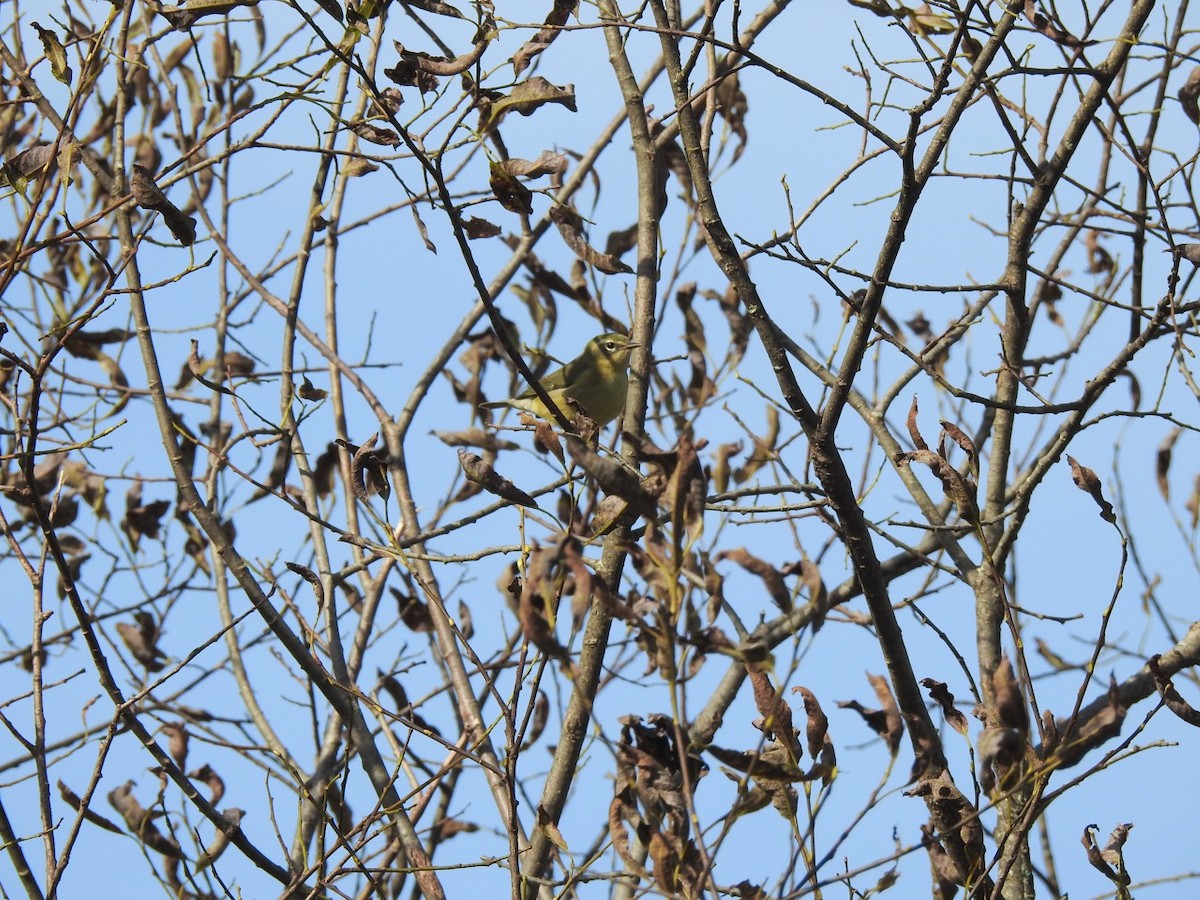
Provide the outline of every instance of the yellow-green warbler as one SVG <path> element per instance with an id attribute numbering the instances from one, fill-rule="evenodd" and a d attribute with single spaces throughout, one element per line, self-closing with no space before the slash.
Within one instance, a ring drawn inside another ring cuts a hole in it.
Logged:
<path id="1" fill-rule="evenodd" d="M 606 425 L 618 416 L 624 407 L 628 385 L 627 373 L 631 353 L 639 345 L 620 333 L 601 334 L 589 341 L 582 354 L 563 367 L 542 377 L 540 383 L 553 402 L 569 420 L 574 413 L 567 399 L 573 399 L 584 412 L 600 426 Z M 529 412 L 543 419 L 554 421 L 554 417 L 531 388 L 508 400 L 480 403 L 483 408 L 509 407 Z"/>

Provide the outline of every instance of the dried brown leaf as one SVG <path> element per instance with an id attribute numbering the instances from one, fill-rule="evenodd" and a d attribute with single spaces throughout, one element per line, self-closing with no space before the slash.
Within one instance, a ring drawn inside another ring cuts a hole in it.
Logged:
<path id="1" fill-rule="evenodd" d="M 412 70 L 433 77 L 445 77 L 461 75 L 477 63 L 488 46 L 489 41 L 485 31 L 480 31 L 483 37 L 475 42 L 471 50 L 452 59 L 416 51 L 407 50 L 399 41 L 393 41 L 400 58 L 396 68 L 401 71 Z"/>
<path id="2" fill-rule="evenodd" d="M 754 438 L 754 449 L 744 465 L 740 467 L 734 472 L 733 479 L 735 483 L 742 484 L 751 479 L 762 467 L 776 458 L 776 444 L 778 440 L 780 424 L 778 410 L 773 404 L 766 408 L 767 429 L 763 436 Z"/>
<path id="3" fill-rule="evenodd" d="M 115 834 L 124 835 L 125 833 L 119 826 L 107 818 L 95 812 L 90 808 L 83 808 L 82 799 L 74 792 L 60 779 L 57 783 L 60 796 L 74 811 L 82 813 L 85 820 Z"/>
<path id="4" fill-rule="evenodd" d="M 926 825 L 922 824 L 921 829 L 931 864 L 941 883 L 946 886 L 939 896 L 952 897 L 957 886 L 965 884 L 966 878 L 959 863 L 945 849 L 940 840 L 935 837 L 933 830 Z"/>
<path id="5" fill-rule="evenodd" d="M 1009 728 L 988 726 L 981 732 L 978 743 L 978 775 L 981 788 L 989 796 L 993 796 L 997 788 L 1010 789 L 1011 785 L 1005 777 L 1013 766 L 1020 761 L 1027 743 L 1018 732 Z"/>
<path id="6" fill-rule="evenodd" d="M 808 559 L 803 559 L 784 568 L 784 574 L 799 574 L 800 582 L 807 591 L 810 602 L 816 609 L 818 616 L 812 622 L 814 632 L 819 630 L 824 620 L 824 609 L 828 601 L 828 592 L 817 565 Z"/>
<path id="7" fill-rule="evenodd" d="M 968 730 L 968 721 L 966 715 L 956 707 L 953 695 L 949 692 L 946 684 L 931 678 L 923 678 L 920 683 L 927 689 L 932 700 L 938 703 L 948 724 L 965 737 Z"/>
<path id="8" fill-rule="evenodd" d="M 903 733 L 903 720 L 886 678 L 880 675 L 875 675 L 868 673 L 867 676 L 874 689 L 885 715 L 886 732 L 882 735 L 893 757 L 897 753 Z"/>
<path id="9" fill-rule="evenodd" d="M 535 547 L 530 556 L 518 601 L 518 617 L 524 637 L 539 650 L 548 657 L 565 662 L 569 661 L 567 650 L 559 643 L 555 634 L 554 623 L 566 573 L 559 564 L 560 546 Z"/>
<path id="10" fill-rule="evenodd" d="M 323 611 L 325 606 L 325 593 L 321 581 L 314 571 L 308 567 L 291 561 L 284 563 L 289 570 L 298 575 L 310 585 L 316 598 L 316 607 L 319 612 Z"/>
<path id="11" fill-rule="evenodd" d="M 746 120 L 748 112 L 748 100 L 740 85 L 740 81 L 737 70 L 733 69 L 721 79 L 716 88 L 716 110 L 724 119 L 729 130 L 737 139 L 737 144 L 734 149 L 731 162 L 736 162 L 744 152 L 748 139 Z"/>
<path id="12" fill-rule="evenodd" d="M 174 237 L 184 246 L 191 246 L 196 240 L 196 219 L 185 214 L 169 201 L 156 183 L 152 174 L 138 163 L 131 166 L 130 186 L 135 202 L 141 207 L 159 212 Z"/>
<path id="13" fill-rule="evenodd" d="M 414 593 L 405 593 L 391 586 L 389 590 L 397 602 L 399 614 L 402 620 L 409 629 L 417 633 L 427 633 L 433 630 L 432 617 L 428 605 Z"/>
<path id="14" fill-rule="evenodd" d="M 714 459 L 711 469 L 711 479 L 715 493 L 722 494 L 728 489 L 730 477 L 729 459 L 743 450 L 743 444 L 740 442 L 722 444 L 717 447 L 714 453 Z"/>
<path id="15" fill-rule="evenodd" d="M 1096 844 L 1093 832 L 1097 830 L 1097 826 L 1092 824 L 1085 827 L 1081 841 L 1085 849 L 1088 862 L 1121 889 L 1130 885 L 1131 879 L 1125 868 L 1122 850 L 1133 824 L 1128 823 L 1117 826 L 1111 834 L 1108 842 L 1102 851 Z"/>
<path id="16" fill-rule="evenodd" d="M 792 690 L 801 694 L 807 715 L 806 736 L 806 743 L 810 756 L 815 759 L 819 757 L 828 737 L 828 718 L 824 713 L 815 695 L 807 688 L 803 686 L 795 686 Z"/>
<path id="17" fill-rule="evenodd" d="M 1073 481 L 1083 491 L 1090 494 L 1100 509 L 1101 518 L 1111 523 L 1116 524 L 1116 517 L 1112 505 L 1104 498 L 1102 486 L 1100 480 L 1094 471 L 1078 463 L 1074 457 L 1068 455 L 1067 459 L 1070 466 Z"/>
<path id="18" fill-rule="evenodd" d="M 467 479 L 471 482 L 477 484 L 490 493 L 523 507 L 534 509 L 538 508 L 536 501 L 526 493 L 498 474 L 482 457 L 470 452 L 464 448 L 459 448 L 458 453 L 460 464 Z"/>
<path id="19" fill-rule="evenodd" d="M 773 685 L 768 674 L 762 666 L 757 664 L 747 664 L 746 668 L 756 706 L 763 718 L 761 728 L 763 732 L 778 741 L 788 752 L 790 761 L 794 764 L 798 764 L 801 754 L 801 749 L 796 735 L 790 706 Z"/>
<path id="20" fill-rule="evenodd" d="M 1155 471 L 1158 488 L 1165 501 L 1169 502 L 1170 497 L 1169 471 L 1172 458 L 1173 447 L 1182 433 L 1182 428 L 1176 428 L 1162 441 L 1157 449 Z"/>
<path id="21" fill-rule="evenodd" d="M 243 810 L 236 808 L 229 808 L 220 812 L 225 824 L 219 827 L 212 841 L 204 849 L 197 858 L 195 865 L 197 871 L 201 871 L 218 860 L 230 842 L 232 833 L 236 831 L 245 815 Z"/>
<path id="22" fill-rule="evenodd" d="M 326 390 L 316 388 L 307 375 L 303 376 L 302 384 L 297 389 L 297 395 L 302 399 L 309 402 L 317 402 L 324 399 L 329 394 Z"/>
<path id="23" fill-rule="evenodd" d="M 515 74 L 520 75 L 529 65 L 531 61 L 547 49 L 557 37 L 578 5 L 578 0 L 554 0 L 552 8 L 545 18 L 543 27 L 517 50 L 512 59 Z"/>
<path id="24" fill-rule="evenodd" d="M 500 163 L 493 160 L 490 164 L 489 186 L 497 200 L 504 209 L 518 214 L 531 215 L 533 211 L 532 202 L 532 192 L 516 178 L 508 173 Z"/>
<path id="25" fill-rule="evenodd" d="M 1100 233 L 1094 229 L 1089 229 L 1085 235 L 1085 247 L 1088 258 L 1088 273 L 1097 274 L 1112 272 L 1115 267 L 1115 263 L 1108 251 L 1100 244 Z"/>
<path id="26" fill-rule="evenodd" d="M 959 473 L 944 457 L 926 449 L 919 449 L 911 452 L 897 454 L 894 461 L 899 468 L 911 462 L 918 462 L 929 466 L 942 485 L 945 496 L 953 502 L 963 520 L 971 524 L 979 524 L 979 513 L 976 497 L 976 484 Z"/>
<path id="27" fill-rule="evenodd" d="M 1142 393 L 1139 381 L 1134 373 L 1128 370 L 1125 370 L 1120 373 L 1130 381 L 1130 397 L 1133 409 L 1137 411 L 1140 407 L 1142 397 Z"/>
<path id="28" fill-rule="evenodd" d="M 458 607 L 458 622 L 457 620 L 458 631 L 461 635 L 464 641 L 469 641 L 474 637 L 473 619 L 469 608 L 464 601 L 460 600 Z"/>
<path id="29" fill-rule="evenodd" d="M 617 495 L 607 495 L 596 505 L 590 524 L 590 533 L 595 537 L 607 534 L 619 524 L 633 517 L 628 501 Z"/>
<path id="30" fill-rule="evenodd" d="M 533 713 L 528 730 L 522 744 L 522 749 L 526 749 L 536 743 L 543 733 L 548 722 L 550 707 L 548 697 L 543 690 L 539 690 L 535 699 Z"/>
<path id="31" fill-rule="evenodd" d="M 463 222 L 463 228 L 468 239 L 472 240 L 488 238 L 497 236 L 502 233 L 502 229 L 489 221 L 478 217 L 471 217 Z"/>
<path id="32" fill-rule="evenodd" d="M 439 83 L 436 75 L 424 70 L 413 60 L 405 57 L 402 48 L 398 45 L 401 52 L 401 57 L 393 68 L 384 68 L 384 75 L 395 83 L 404 86 L 416 86 L 422 95 L 438 89 Z"/>
<path id="33" fill-rule="evenodd" d="M 401 139 L 398 133 L 392 129 L 372 124 L 360 118 L 355 118 L 347 122 L 347 127 L 363 140 L 383 146 L 394 147 L 401 143 Z"/>
<path id="34" fill-rule="evenodd" d="M 671 513 L 671 521 L 676 541 L 677 551 L 681 552 L 682 536 L 686 534 L 689 544 L 694 544 L 703 534 L 703 518 L 706 496 L 707 480 L 697 454 L 697 449 L 687 431 L 680 436 L 669 465 L 669 476 L 666 488 L 662 495 Z"/>
<path id="35" fill-rule="evenodd" d="M 379 494 L 385 501 L 390 497 L 391 487 L 387 474 L 387 458 L 383 451 L 376 452 L 374 448 L 379 434 L 374 432 L 360 447 L 338 437 L 334 443 L 351 453 L 351 487 L 357 499 L 365 504 L 373 494 Z"/>
<path id="36" fill-rule="evenodd" d="M 210 765 L 206 764 L 199 769 L 188 773 L 189 778 L 203 782 L 211 790 L 210 803 L 214 806 L 219 804 L 225 793 L 225 785 L 223 780 Z"/>
<path id="37" fill-rule="evenodd" d="M 148 672 L 159 672 L 165 667 L 162 661 L 168 658 L 166 654 L 156 646 L 159 635 L 159 630 L 153 618 L 147 614 L 135 614 L 136 625 L 123 622 L 116 623 L 118 633 L 134 658 L 146 668 Z"/>
<path id="38" fill-rule="evenodd" d="M 610 232 L 605 244 L 605 253 L 615 257 L 620 257 L 637 246 L 638 225 L 636 223 L 625 229 Z"/>
<path id="39" fill-rule="evenodd" d="M 957 24 L 953 19 L 943 13 L 935 13 L 927 2 L 914 9 L 908 9 L 906 13 L 914 33 L 919 35 L 942 34 L 952 33 L 957 30 Z"/>
<path id="40" fill-rule="evenodd" d="M 317 0 L 318 6 L 339 23 L 344 22 L 344 17 L 341 3 L 336 0 Z"/>
<path id="41" fill-rule="evenodd" d="M 446 817 L 435 823 L 432 830 L 439 840 L 445 840 L 462 833 L 473 833 L 479 831 L 479 826 L 475 823 L 450 817 Z"/>
<path id="42" fill-rule="evenodd" d="M 312 470 L 312 477 L 318 496 L 323 499 L 332 491 L 334 474 L 338 468 L 339 456 L 337 444 L 328 441 L 326 449 L 317 458 Z"/>
<path id="43" fill-rule="evenodd" d="M 533 178 L 548 174 L 557 176 L 565 172 L 568 164 L 566 156 L 546 149 L 534 160 L 512 159 L 503 160 L 501 164 L 507 173 L 515 177 Z"/>
<path id="44" fill-rule="evenodd" d="M 1024 740 L 1028 735 L 1029 731 L 1028 710 L 1019 685 L 1015 677 L 1011 661 L 1005 655 L 991 677 L 996 715 L 996 724 L 1004 728 L 1014 729 Z"/>
<path id="45" fill-rule="evenodd" d="M 545 104 L 556 104 L 564 106 L 572 112 L 576 112 L 576 105 L 574 85 L 556 86 L 540 75 L 515 85 L 508 95 L 500 98 L 492 104 L 489 127 L 495 124 L 499 117 L 510 111 L 514 111 L 527 117 Z"/>
<path id="46" fill-rule="evenodd" d="M 607 274 L 626 274 L 634 271 L 618 258 L 601 253 L 589 245 L 583 233 L 583 220 L 572 207 L 557 203 L 549 209 L 549 217 L 556 225 L 564 241 L 577 257 L 586 263 Z"/>
<path id="47" fill-rule="evenodd" d="M 23 192 L 29 180 L 50 165 L 55 164 L 56 160 L 54 143 L 40 143 L 22 151 L 4 162 L 0 169 L 0 185 L 6 185 Z"/>
<path id="48" fill-rule="evenodd" d="M 971 438 L 956 425 L 945 420 L 941 420 L 942 434 L 949 437 L 967 454 L 970 472 L 977 478 L 979 473 L 978 455 L 974 444 Z M 939 448 L 943 442 L 939 436 Z M 945 453 L 940 454 L 945 457 Z"/>
<path id="49" fill-rule="evenodd" d="M 744 569 L 760 578 L 772 600 L 779 609 L 787 613 L 792 607 L 791 593 L 784 582 L 783 574 L 769 563 L 751 554 L 744 547 L 719 552 L 714 558 L 714 562 L 729 560 L 739 565 Z"/>
<path id="50" fill-rule="evenodd" d="M 179 846 L 174 840 L 163 835 L 154 824 L 153 820 L 158 814 L 152 813 L 143 808 L 133 795 L 133 782 L 127 782 L 108 793 L 108 801 L 122 817 L 129 831 L 147 847 L 170 858 L 181 858 L 182 854 Z"/>
<path id="51" fill-rule="evenodd" d="M 1192 706 L 1178 693 L 1170 679 L 1159 667 L 1160 656 L 1156 654 L 1148 660 L 1148 665 L 1155 679 L 1156 687 L 1166 706 L 1184 722 L 1195 727 L 1200 727 L 1200 711 Z"/>
<path id="52" fill-rule="evenodd" d="M 171 723 L 163 723 L 162 730 L 168 737 L 168 751 L 174 761 L 181 770 L 185 769 L 188 750 L 189 734 L 185 723 L 181 722 Z"/>
<path id="53" fill-rule="evenodd" d="M 758 752 L 729 750 L 715 745 L 709 745 L 705 750 L 722 763 L 738 771 L 752 776 L 761 783 L 773 781 L 783 783 L 801 782 L 815 779 L 815 775 L 804 772 L 781 747 Z"/>
<path id="54" fill-rule="evenodd" d="M 439 0 L 405 0 L 406 5 L 435 14 L 461 19 L 465 17 L 454 7 Z"/>
<path id="55" fill-rule="evenodd" d="M 538 829 L 543 832 L 553 845 L 565 852 L 569 852 L 569 848 L 557 825 L 543 806 L 539 805 L 536 812 Z"/>
<path id="56" fill-rule="evenodd" d="M 73 78 L 73 72 L 68 62 L 66 50 L 55 32 L 44 28 L 35 21 L 30 23 L 37 33 L 51 67 L 51 73 L 55 79 L 64 84 L 70 85 Z"/>
<path id="57" fill-rule="evenodd" d="M 919 450 L 929 450 L 928 446 L 920 432 L 917 421 L 918 413 L 918 397 L 914 394 L 912 400 L 906 422 L 908 431 L 914 446 Z"/>
<path id="58" fill-rule="evenodd" d="M 1033 26 L 1035 30 L 1061 46 L 1073 48 L 1079 48 L 1091 45 L 1094 41 L 1083 41 L 1068 32 L 1037 9 L 1035 0 L 1026 0 L 1024 9 L 1026 17 Z"/>
<path id="59" fill-rule="evenodd" d="M 550 422 L 539 418 L 534 423 L 534 442 L 535 448 L 542 452 L 549 452 L 565 467 L 565 456 L 561 440 L 558 433 Z"/>

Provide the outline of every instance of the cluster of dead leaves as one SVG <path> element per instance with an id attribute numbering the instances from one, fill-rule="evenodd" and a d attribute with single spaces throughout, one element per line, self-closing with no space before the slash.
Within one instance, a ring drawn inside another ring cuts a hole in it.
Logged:
<path id="1" fill-rule="evenodd" d="M 916 450 L 897 454 L 894 461 L 899 468 L 914 462 L 928 465 L 941 484 L 946 498 L 952 501 L 964 521 L 975 526 L 979 523 L 979 511 L 976 497 L 979 469 L 978 457 L 972 439 L 956 425 L 942 419 L 936 454 L 931 450 L 921 434 L 917 425 L 918 401 L 914 395 L 907 421 L 908 431 Z M 958 445 L 967 455 L 967 471 L 963 473 L 953 467 L 948 460 L 947 439 Z"/>
<path id="2" fill-rule="evenodd" d="M 798 795 L 794 785 L 819 780 L 827 786 L 837 774 L 836 752 L 828 731 L 828 720 L 815 695 L 803 686 L 793 687 L 793 692 L 802 696 L 807 719 L 802 743 L 800 730 L 795 727 L 791 707 L 772 682 L 765 665 L 761 663 L 747 663 L 746 667 L 759 717 L 751 724 L 763 734 L 758 748 L 738 752 L 711 744 L 706 750 L 727 767 L 725 775 L 743 787 L 732 813 L 737 816 L 745 815 L 770 805 L 787 820 L 794 821 L 798 811 Z M 806 768 L 802 763 L 805 748 L 812 763 Z"/>
<path id="3" fill-rule="evenodd" d="M 510 573 L 501 577 L 501 590 L 515 606 L 523 637 L 548 658 L 556 660 L 568 668 L 572 665 L 569 651 L 558 639 L 558 607 L 563 596 L 573 596 L 571 621 L 573 632 L 582 623 L 591 603 L 598 602 L 620 612 L 620 600 L 614 597 L 603 580 L 595 576 L 582 557 L 582 546 L 576 536 L 564 533 L 554 544 L 533 547 L 523 574 Z"/>
<path id="4" fill-rule="evenodd" d="M 609 810 L 609 835 L 618 854 L 629 868 L 654 881 L 667 896 L 701 896 L 704 873 L 703 859 L 691 835 L 689 809 L 699 781 L 707 771 L 707 766 L 697 756 L 682 751 L 679 742 L 679 730 L 669 717 L 653 714 L 645 724 L 639 716 L 623 716 L 621 737 L 617 744 L 617 769 L 613 798 Z M 645 850 L 654 869 L 648 871 L 634 848 L 634 840 Z"/>
<path id="5" fill-rule="evenodd" d="M 162 857 L 163 879 L 182 897 L 199 897 L 185 889 L 185 882 L 181 878 L 180 865 L 186 862 L 189 873 L 199 872 L 216 862 L 229 844 L 231 836 L 238 831 L 245 812 L 235 807 L 226 808 L 221 813 L 222 823 L 207 846 L 197 848 L 194 858 L 190 859 L 173 832 L 164 833 L 155 823 L 167 815 L 164 805 L 164 798 L 168 780 L 162 768 L 151 769 L 159 778 L 157 795 L 149 810 L 134 795 L 134 783 L 130 781 L 113 789 L 106 795 L 110 805 L 120 816 L 125 828 L 83 804 L 83 799 L 62 781 L 58 782 L 59 794 L 63 801 L 90 823 L 115 834 L 128 834 L 146 849 Z M 183 721 L 166 723 L 161 727 L 168 740 L 168 752 L 180 770 L 186 770 L 189 744 L 189 731 Z M 187 773 L 187 777 L 202 783 L 210 790 L 209 802 L 215 808 L 225 795 L 225 782 L 210 765 L 206 764 Z M 202 720 L 208 717 L 201 710 L 192 712 Z M 186 886 L 195 886 L 195 881 L 188 875 Z"/>

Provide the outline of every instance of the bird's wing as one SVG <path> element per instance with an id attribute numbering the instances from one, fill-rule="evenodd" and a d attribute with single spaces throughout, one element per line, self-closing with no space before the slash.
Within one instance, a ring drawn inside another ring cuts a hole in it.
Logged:
<path id="1" fill-rule="evenodd" d="M 575 360 L 565 366 L 543 376 L 539 381 L 546 392 L 562 389 L 569 382 L 567 373 L 571 370 L 577 370 L 579 361 Z M 517 395 L 516 399 L 530 399 L 536 397 L 535 392 L 530 386 Z"/>
<path id="2" fill-rule="evenodd" d="M 549 389 L 562 389 L 577 385 L 584 379 L 589 360 L 586 354 L 573 360 L 550 376 L 556 379 L 553 385 L 548 384 L 548 380 L 543 380 L 543 384 Z"/>

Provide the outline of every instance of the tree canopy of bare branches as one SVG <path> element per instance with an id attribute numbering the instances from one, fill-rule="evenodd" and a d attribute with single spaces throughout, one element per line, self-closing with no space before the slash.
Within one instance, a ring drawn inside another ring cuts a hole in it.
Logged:
<path id="1" fill-rule="evenodd" d="M 1004 898 L 1151 894 L 1198 877 L 1179 822 L 1196 804 L 1200 480 L 1196 366 L 1200 211 L 1193 188 L 1200 148 L 1200 17 L 1188 3 L 815 3 L 364 0 L 10 1 L 0 34 L 0 570 L 5 576 L 1 686 L 0 886 L 6 896 L 445 898 L 910 896 Z M 583 351 L 594 335 L 627 335 L 633 346 L 622 416 L 606 428 L 568 386 L 600 383 Z M 530 390 L 545 420 L 493 403 Z"/>

